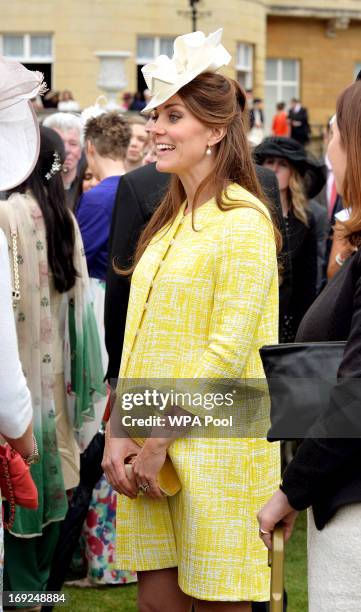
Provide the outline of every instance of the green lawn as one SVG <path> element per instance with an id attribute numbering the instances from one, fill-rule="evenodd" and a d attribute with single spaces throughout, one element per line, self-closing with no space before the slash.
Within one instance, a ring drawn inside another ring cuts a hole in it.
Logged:
<path id="1" fill-rule="evenodd" d="M 60 608 L 63 610 L 70 610 L 74 612 L 136 612 L 136 585 L 126 585 L 118 587 L 86 588 L 81 589 L 74 587 L 64 589 L 70 602 Z M 295 531 L 286 549 L 286 586 L 288 593 L 288 612 L 307 612 L 307 580 L 306 557 L 306 516 L 304 512 L 299 516 Z"/>
<path id="2" fill-rule="evenodd" d="M 306 540 L 306 532 L 307 516 L 305 512 L 300 514 L 297 520 L 295 529 L 290 540 L 286 546 L 286 550 L 285 581 L 288 594 L 288 612 L 307 612 L 308 607 L 307 602 L 307 563 Z"/>

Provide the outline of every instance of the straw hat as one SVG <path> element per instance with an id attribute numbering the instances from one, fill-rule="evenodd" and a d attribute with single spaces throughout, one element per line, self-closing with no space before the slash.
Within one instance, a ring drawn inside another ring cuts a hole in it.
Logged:
<path id="1" fill-rule="evenodd" d="M 30 100 L 44 91 L 43 76 L 40 72 L 27 70 L 24 66 L 17 62 L 4 57 L 0 56 L 0 191 L 5 191 L 22 183 L 32 171 L 36 163 L 39 152 L 39 128 L 37 119 Z"/>

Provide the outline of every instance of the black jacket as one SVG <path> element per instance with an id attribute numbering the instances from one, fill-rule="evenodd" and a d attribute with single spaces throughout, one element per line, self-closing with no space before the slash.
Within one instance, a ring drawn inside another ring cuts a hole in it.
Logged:
<path id="1" fill-rule="evenodd" d="M 249 126 L 251 130 L 254 127 L 255 123 L 255 109 L 251 108 L 249 112 Z M 260 119 L 263 127 L 264 123 L 264 116 L 263 111 L 262 109 L 258 109 L 260 114 Z"/>
<path id="2" fill-rule="evenodd" d="M 156 172 L 155 165 L 151 164 L 137 169 L 123 176 L 120 182 L 114 207 L 108 248 L 109 259 L 106 282 L 105 307 L 104 315 L 105 329 L 105 342 L 109 358 L 108 369 L 105 377 L 109 381 L 118 377 L 123 343 L 130 286 L 129 278 L 117 275 L 114 270 L 113 262 L 122 268 L 130 266 L 138 238 L 141 231 L 150 218 L 166 191 L 169 183 L 170 174 Z M 284 241 L 283 262 L 283 274 L 284 280 L 279 301 L 286 307 L 289 298 L 289 286 L 291 282 L 291 274 L 289 260 L 287 253 L 287 240 L 284 227 L 277 180 L 273 172 L 264 168 L 256 166 L 257 175 L 266 195 L 275 208 L 275 219 L 281 229 Z"/>
<path id="3" fill-rule="evenodd" d="M 351 402 L 348 395 L 340 395 L 341 383 L 347 390 L 347 379 L 361 379 L 361 249 L 345 263 L 345 264 L 327 285 L 305 315 L 297 334 L 296 341 L 305 342 L 330 341 L 347 341 L 342 361 L 338 373 L 339 383 L 334 389 L 330 401 L 337 407 L 335 419 L 327 423 L 330 435 L 337 436 L 342 431 L 355 436 L 342 439 L 335 438 L 309 439 L 303 441 L 295 457 L 289 465 L 284 474 L 282 489 L 286 494 L 291 505 L 299 511 L 312 505 L 316 526 L 321 530 L 340 507 L 352 503 L 361 502 L 361 471 L 360 467 L 361 445 L 361 397 Z M 352 389 L 359 393 L 358 385 Z"/>
<path id="4" fill-rule="evenodd" d="M 284 220 L 286 228 L 288 240 L 289 255 L 292 269 L 292 277 L 290 297 L 287 308 L 280 309 L 280 342 L 293 342 L 299 325 L 306 312 L 316 298 L 317 276 L 317 238 L 315 221 L 312 211 L 307 211 L 308 221 L 308 226 L 299 219 L 290 211 L 288 215 Z"/>
<path id="5" fill-rule="evenodd" d="M 291 137 L 296 140 L 300 143 L 304 145 L 309 141 L 310 133 L 310 127 L 308 119 L 308 115 L 307 111 L 304 107 L 300 107 L 298 111 L 293 110 L 289 110 L 288 117 L 290 121 L 295 121 L 300 122 L 300 126 L 293 126 L 291 122 L 291 126 Z"/>
<path id="6" fill-rule="evenodd" d="M 330 230 L 330 226 L 327 213 L 327 209 L 323 206 L 315 199 L 311 199 L 309 202 L 310 209 L 313 215 L 315 222 L 315 229 L 317 241 L 317 285 L 316 290 L 317 296 L 326 283 L 325 267 L 326 246 L 328 235 Z"/>

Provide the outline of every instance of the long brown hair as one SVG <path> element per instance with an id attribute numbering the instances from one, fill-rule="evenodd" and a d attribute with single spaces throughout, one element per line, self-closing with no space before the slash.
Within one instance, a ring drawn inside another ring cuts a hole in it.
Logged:
<path id="1" fill-rule="evenodd" d="M 224 211 L 244 205 L 254 208 L 258 208 L 248 202 L 241 202 L 235 199 L 233 204 L 224 204 L 222 194 L 230 183 L 237 183 L 264 202 L 270 210 L 271 218 L 274 218 L 274 213 L 258 181 L 251 156 L 244 126 L 245 119 L 243 113 L 246 101 L 245 92 L 237 82 L 220 74 L 206 72 L 199 75 L 189 83 L 179 90 L 178 94 L 189 111 L 207 127 L 226 128 L 225 137 L 212 149 L 216 152 L 214 165 L 210 174 L 204 178 L 197 188 L 194 198 L 192 210 L 192 220 L 197 201 L 205 187 L 210 184 L 214 185 L 216 203 L 219 209 Z M 180 207 L 186 198 L 185 190 L 178 176 L 172 175 L 168 191 L 139 238 L 134 260 L 134 267 L 122 273 L 131 273 L 155 234 L 161 229 L 170 227 L 177 215 Z M 281 235 L 272 220 L 277 248 L 281 248 Z M 227 193 L 227 199 L 231 199 Z"/>
<path id="2" fill-rule="evenodd" d="M 351 209 L 351 214 L 349 220 L 344 223 L 345 231 L 344 237 L 348 239 L 353 246 L 361 246 L 361 81 L 357 81 L 342 92 L 337 101 L 336 112 L 337 125 L 340 133 L 341 143 L 346 153 L 346 157 L 347 161 L 343 187 L 343 200 L 345 205 Z"/>
<path id="3" fill-rule="evenodd" d="M 295 217 L 299 219 L 303 224 L 307 226 L 309 225 L 307 213 L 307 209 L 309 208 L 308 201 L 305 192 L 303 180 L 297 169 L 290 162 L 290 176 L 288 189 L 289 195 L 289 199 L 290 207 Z"/>

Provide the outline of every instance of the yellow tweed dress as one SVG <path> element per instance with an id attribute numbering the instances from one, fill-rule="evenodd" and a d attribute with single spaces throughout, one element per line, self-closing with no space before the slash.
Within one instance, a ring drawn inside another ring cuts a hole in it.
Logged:
<path id="1" fill-rule="evenodd" d="M 273 232 L 265 206 L 240 186 L 232 185 L 228 192 L 231 198 L 243 203 L 242 207 L 222 212 L 213 198 L 195 211 L 195 232 L 190 215 L 184 216 L 184 205 L 168 232 L 161 231 L 144 253 L 133 275 L 120 374 L 120 378 L 263 378 L 264 374 L 258 350 L 262 345 L 276 343 L 278 332 L 278 276 Z M 140 495 L 135 501 L 119 495 L 117 506 L 117 568 L 142 571 L 178 567 L 180 589 L 195 598 L 213 601 L 269 600 L 269 573 L 266 550 L 258 535 L 257 512 L 279 485 L 279 447 L 262 439 L 179 438 L 170 447 L 169 454 L 181 481 L 181 491 L 173 497 L 155 501 Z M 258 210 L 248 207 L 252 203 Z"/>

